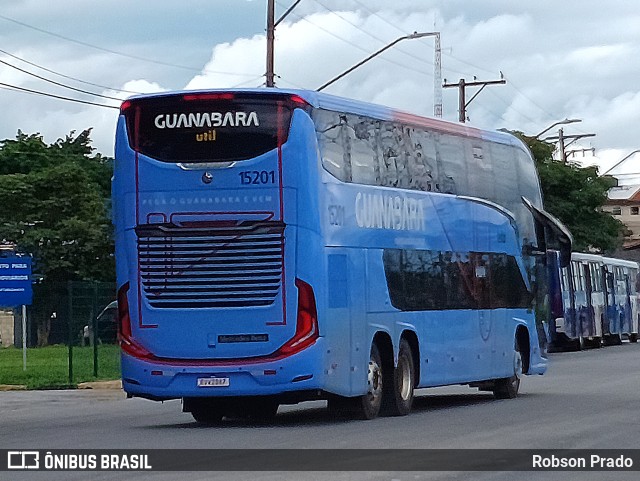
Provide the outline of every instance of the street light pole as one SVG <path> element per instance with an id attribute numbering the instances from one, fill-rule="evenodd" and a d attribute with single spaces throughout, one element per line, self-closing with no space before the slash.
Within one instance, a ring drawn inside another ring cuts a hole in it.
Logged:
<path id="1" fill-rule="evenodd" d="M 536 135 L 533 137 L 538 140 L 540 136 L 555 127 L 559 125 L 561 125 L 580 122 L 583 120 L 579 119 L 573 119 L 565 118 L 565 119 L 554 123 L 540 132 Z"/>
<path id="2" fill-rule="evenodd" d="M 339 75 L 335 77 L 318 88 L 317 87 L 316 91 L 321 91 L 353 71 L 362 65 L 400 42 L 404 40 L 411 39 L 416 39 L 436 35 L 436 33 L 432 32 L 423 32 L 421 33 L 415 32 L 412 34 L 406 35 L 398 38 L 389 44 L 375 52 L 355 65 L 351 67 Z"/>
<path id="3" fill-rule="evenodd" d="M 633 151 L 627 155 L 622 159 L 602 174 L 600 175 L 603 176 L 607 174 L 625 162 L 630 158 L 635 155 L 635 154 L 640 153 L 640 149 Z"/>

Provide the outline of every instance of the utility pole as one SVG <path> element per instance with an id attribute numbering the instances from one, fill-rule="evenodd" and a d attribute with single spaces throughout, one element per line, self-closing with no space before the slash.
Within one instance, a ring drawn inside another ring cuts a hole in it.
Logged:
<path id="1" fill-rule="evenodd" d="M 558 136 L 553 137 L 549 137 L 541 140 L 548 142 L 553 142 L 557 141 L 559 145 L 558 147 L 560 151 L 560 157 L 563 164 L 567 164 L 567 155 L 566 148 L 573 143 L 578 140 L 583 138 L 594 137 L 597 135 L 593 133 L 589 134 L 565 135 L 562 127 L 558 131 Z M 571 139 L 567 144 L 566 139 Z"/>
<path id="2" fill-rule="evenodd" d="M 459 120 L 461 123 L 465 123 L 467 117 L 466 112 L 468 106 L 487 85 L 506 84 L 506 80 L 502 77 L 500 80 L 488 81 L 480 81 L 466 82 L 464 78 L 461 78 L 458 83 L 448 83 L 444 80 L 443 88 L 457 87 L 459 90 Z M 473 96 L 469 101 L 466 101 L 466 87 L 475 87 L 480 86 L 481 87 Z"/>
<path id="3" fill-rule="evenodd" d="M 563 128 L 559 128 L 558 133 L 558 143 L 560 151 L 561 158 L 562 164 L 566 164 L 567 161 L 564 138 L 565 140 Z"/>
<path id="4" fill-rule="evenodd" d="M 267 5 L 267 48 L 266 71 L 266 87 L 275 87 L 274 76 L 274 53 L 275 31 L 275 0 L 268 0 Z"/>
<path id="5" fill-rule="evenodd" d="M 292 11 L 302 0 L 296 0 L 285 12 L 278 20 L 275 20 L 275 0 L 268 0 L 267 5 L 267 50 L 266 73 L 266 87 L 275 87 L 274 57 L 275 29 Z"/>

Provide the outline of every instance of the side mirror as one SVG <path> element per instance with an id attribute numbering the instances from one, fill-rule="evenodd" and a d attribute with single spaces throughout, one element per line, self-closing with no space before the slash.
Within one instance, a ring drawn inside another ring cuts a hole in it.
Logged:
<path id="1" fill-rule="evenodd" d="M 547 212 L 534 206 L 527 198 L 521 197 L 522 201 L 532 214 L 537 224 L 539 224 L 544 231 L 543 234 L 546 244 L 545 249 L 554 249 L 560 251 L 560 266 L 564 267 L 568 266 L 571 260 L 571 256 L 573 239 L 571 234 L 567 228 L 556 218 Z"/>

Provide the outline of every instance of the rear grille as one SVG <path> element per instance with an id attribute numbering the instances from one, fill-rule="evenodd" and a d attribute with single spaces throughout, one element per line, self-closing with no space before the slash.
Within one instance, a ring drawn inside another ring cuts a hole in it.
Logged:
<path id="1" fill-rule="evenodd" d="M 189 223 L 188 227 L 171 224 L 142 225 L 136 228 L 142 288 L 145 296 L 151 306 L 157 308 L 212 308 L 268 306 L 274 303 L 280 289 L 282 279 L 284 223 L 271 221 L 236 223 L 230 226 L 226 223 Z"/>

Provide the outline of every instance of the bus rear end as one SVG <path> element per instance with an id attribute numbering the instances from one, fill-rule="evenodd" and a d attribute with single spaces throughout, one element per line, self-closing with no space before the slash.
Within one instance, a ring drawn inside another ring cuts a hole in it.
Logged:
<path id="1" fill-rule="evenodd" d="M 308 114 L 310 106 L 295 94 L 256 92 L 193 92 L 135 97 L 123 103 L 116 136 L 116 160 L 113 189 L 118 291 L 119 325 L 124 390 L 130 395 L 159 400 L 175 398 L 198 399 L 249 396 L 274 396 L 290 393 L 304 395 L 321 387 L 321 343 L 312 273 L 296 267 L 296 244 L 305 241 L 297 226 L 297 187 L 303 166 L 317 152 L 309 137 L 298 132 L 313 132 Z"/>

